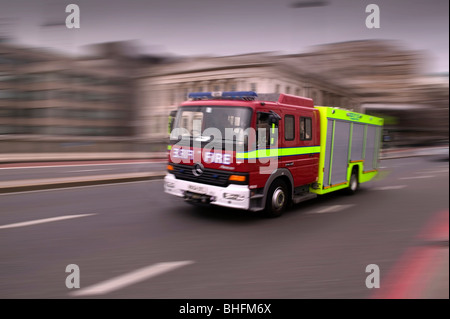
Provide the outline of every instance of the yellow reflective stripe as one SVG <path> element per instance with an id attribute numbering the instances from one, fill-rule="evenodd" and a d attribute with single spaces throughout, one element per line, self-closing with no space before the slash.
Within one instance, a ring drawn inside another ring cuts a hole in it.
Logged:
<path id="1" fill-rule="evenodd" d="M 320 151 L 320 146 L 314 146 L 312 147 L 306 147 L 288 148 L 284 148 L 280 149 L 280 153 L 282 153 L 278 156 L 283 156 L 302 155 L 314 153 L 319 153 Z"/>
<path id="2" fill-rule="evenodd" d="M 278 149 L 274 149 L 276 148 L 272 149 L 264 149 L 253 151 L 240 153 L 236 153 L 236 158 L 239 159 L 259 158 L 270 157 L 274 157 L 278 156 Z"/>
<path id="3" fill-rule="evenodd" d="M 284 156 L 307 155 L 305 154 L 320 153 L 320 146 L 313 146 L 311 147 L 300 147 L 275 149 L 265 149 L 247 152 L 236 153 L 236 159 L 245 159 L 262 158 L 269 157 Z"/>

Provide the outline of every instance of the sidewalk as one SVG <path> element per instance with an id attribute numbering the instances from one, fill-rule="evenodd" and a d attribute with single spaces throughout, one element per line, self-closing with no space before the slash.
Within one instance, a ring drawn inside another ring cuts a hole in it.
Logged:
<path id="1" fill-rule="evenodd" d="M 109 164 L 139 161 L 165 161 L 167 157 L 167 152 L 125 153 L 115 152 L 117 153 L 29 153 L 7 154 L 0 154 L 0 168 L 19 168 L 25 165 L 36 167 L 74 165 Z M 24 180 L 0 181 L 0 194 L 28 191 L 70 187 L 97 185 L 148 180 L 159 179 L 165 175 L 165 171 L 149 171 L 151 172 L 128 173 L 73 177 L 34 179 Z"/>
<path id="2" fill-rule="evenodd" d="M 154 171 L 156 172 L 136 173 L 127 173 L 104 175 L 73 177 L 26 180 L 19 180 L 0 182 L 0 194 L 28 191 L 50 189 L 59 188 L 74 187 L 117 183 L 161 179 L 165 175 L 166 171 Z"/>
<path id="3" fill-rule="evenodd" d="M 409 148 L 400 148 L 384 149 L 381 151 L 380 160 L 387 159 L 404 158 L 408 157 L 431 156 L 437 156 L 448 157 L 448 147 L 435 147 L 431 147 Z"/>
<path id="4" fill-rule="evenodd" d="M 24 153 L 4 154 L 0 153 L 0 165 L 3 163 L 28 163 L 32 162 L 77 161 L 104 160 L 115 160 L 148 159 L 163 159 L 167 157 L 167 152 L 104 152 L 102 153 Z"/>

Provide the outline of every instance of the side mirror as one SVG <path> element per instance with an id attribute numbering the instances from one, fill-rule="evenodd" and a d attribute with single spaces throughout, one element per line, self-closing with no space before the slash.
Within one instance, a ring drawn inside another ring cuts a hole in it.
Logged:
<path id="1" fill-rule="evenodd" d="M 268 120 L 270 125 L 275 124 L 277 127 L 279 123 L 279 122 L 281 119 L 281 117 L 276 113 L 272 111 L 271 112 L 269 115 L 269 116 Z"/>

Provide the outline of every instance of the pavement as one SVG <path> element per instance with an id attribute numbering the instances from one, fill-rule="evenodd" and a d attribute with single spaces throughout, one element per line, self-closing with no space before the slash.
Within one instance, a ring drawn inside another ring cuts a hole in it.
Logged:
<path id="1" fill-rule="evenodd" d="M 420 267 L 426 268 L 426 263 L 430 263 L 436 266 L 431 274 L 427 275 L 427 282 L 420 284 L 425 288 L 420 295 L 410 295 L 411 287 L 405 287 L 388 295 L 374 295 L 373 298 L 390 299 L 449 299 L 449 287 L 448 210 L 445 214 L 446 221 L 440 224 L 439 231 L 430 233 L 439 233 L 439 238 L 430 239 L 430 243 L 436 243 L 440 246 L 438 250 L 435 246 L 425 252 L 413 252 L 406 263 L 420 264 L 420 259 L 425 258 Z M 53 178 L 7 181 L 0 181 L 0 194 L 4 194 L 17 192 L 48 189 L 82 186 L 160 179 L 165 175 L 165 171 L 150 171 L 152 172 L 129 173 L 61 178 Z M 82 159 L 86 161 L 104 160 L 138 159 L 149 159 L 164 162 L 166 157 L 166 153 L 141 154 L 124 154 L 116 153 L 114 154 L 1 154 L 0 159 L 0 168 L 13 164 L 25 166 L 30 163 L 44 162 L 48 163 L 55 161 L 62 165 L 64 161 L 78 161 Z M 434 148 L 410 148 L 408 149 L 391 149 L 383 150 L 380 157 L 382 160 L 420 156 L 442 155 L 441 151 Z M 447 152 L 441 159 L 448 161 L 448 147 Z M 430 257 L 422 257 L 427 254 Z M 420 271 L 414 269 L 410 271 Z"/>
<path id="2" fill-rule="evenodd" d="M 102 160 L 115 160 L 160 159 L 165 158 L 167 152 L 104 152 L 100 153 L 90 152 L 83 153 L 70 152 L 66 153 L 8 153 L 0 154 L 0 164 L 11 163 L 50 162 L 77 161 Z"/>
<path id="3" fill-rule="evenodd" d="M 405 158 L 409 157 L 426 156 L 433 156 L 448 160 L 449 154 L 449 150 L 448 146 L 444 147 L 435 147 L 431 147 L 403 148 L 395 148 L 383 149 L 380 156 L 380 160 L 386 159 Z"/>
<path id="4" fill-rule="evenodd" d="M 95 185 L 116 183 L 140 181 L 146 180 L 159 179 L 164 176 L 165 172 L 157 171 L 152 172 L 142 173 L 124 173 L 118 174 L 98 175 L 92 176 L 70 177 L 39 179 L 22 180 L 6 181 L 0 182 L 0 194 L 9 193 L 28 191 L 50 189 L 57 188 L 74 187 Z"/>

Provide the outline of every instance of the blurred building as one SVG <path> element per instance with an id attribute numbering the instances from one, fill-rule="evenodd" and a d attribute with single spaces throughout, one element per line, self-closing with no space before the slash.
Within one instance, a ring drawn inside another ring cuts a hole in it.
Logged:
<path id="1" fill-rule="evenodd" d="M 168 132 L 168 114 L 187 98 L 188 92 L 250 90 L 262 93 L 284 93 L 310 97 L 318 105 L 340 107 L 385 117 L 385 132 L 390 138 L 389 146 L 425 144 L 438 139 L 448 138 L 448 73 L 439 75 L 427 74 L 424 53 L 404 49 L 393 41 L 367 40 L 322 45 L 310 52 L 293 55 L 262 53 L 217 57 L 177 57 L 142 55 L 131 41 L 91 45 L 89 55 L 75 57 L 22 47 L 0 40 L 0 152 L 102 152 L 159 151 L 164 150 Z"/>
<path id="2" fill-rule="evenodd" d="M 312 98 L 316 105 L 331 105 L 339 107 L 344 107 L 358 111 L 360 103 L 359 97 L 347 88 L 340 85 L 338 81 L 331 81 L 324 75 L 307 71 L 290 59 L 268 53 L 257 53 L 252 54 L 218 57 L 203 57 L 187 58 L 168 64 L 149 67 L 142 71 L 140 75 L 140 86 L 141 105 L 139 109 L 141 123 L 138 130 L 138 135 L 143 139 L 161 140 L 167 136 L 167 119 L 170 111 L 175 110 L 180 103 L 186 100 L 189 92 L 216 91 L 255 91 L 259 93 L 282 93 L 298 95 Z"/>
<path id="3" fill-rule="evenodd" d="M 390 143 L 384 144 L 394 146 L 419 145 L 426 145 L 442 139 L 448 139 L 448 112 L 449 108 L 448 81 L 448 74 L 428 74 L 427 53 L 410 50 L 403 47 L 397 41 L 379 40 L 364 40 L 320 45 L 310 52 L 285 57 L 294 61 L 305 70 L 325 74 L 328 80 L 339 84 L 345 87 L 358 97 L 361 103 L 361 111 L 385 118 L 385 132 L 389 137 Z"/>
<path id="4" fill-rule="evenodd" d="M 360 97 L 362 103 L 405 103 L 416 102 L 411 93 L 411 88 L 415 81 L 416 77 L 421 75 L 424 67 L 424 58 L 423 53 L 402 48 L 397 42 L 384 40 L 362 40 L 320 45 L 306 53 L 287 56 L 286 58 L 293 60 L 301 67 L 311 72 L 325 75 L 330 81 L 337 82 L 349 88 Z"/>
<path id="5" fill-rule="evenodd" d="M 125 43 L 113 43 L 91 46 L 89 56 L 73 58 L 49 52 L 15 46 L 8 43 L 0 43 L 0 142 L 2 152 L 102 151 L 129 151 L 139 147 L 139 145 L 131 147 L 129 141 L 135 134 L 137 97 L 136 86 L 136 70 L 146 64 L 159 62 L 134 56 L 131 47 Z"/>

